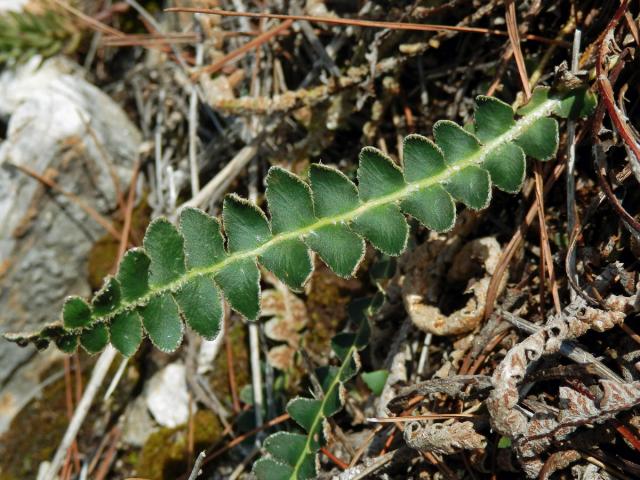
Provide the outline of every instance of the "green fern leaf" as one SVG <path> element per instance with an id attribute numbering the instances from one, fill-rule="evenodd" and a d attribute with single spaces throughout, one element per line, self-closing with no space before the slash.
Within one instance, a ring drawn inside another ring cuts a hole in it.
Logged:
<path id="1" fill-rule="evenodd" d="M 110 326 L 110 336 L 111 342 L 115 349 L 126 357 L 133 355 L 137 350 L 143 338 L 142 323 L 140 315 L 137 311 L 126 311 L 116 315 L 113 319 Z"/>
<path id="2" fill-rule="evenodd" d="M 82 299 L 78 297 L 68 297 L 63 306 L 63 324 L 66 330 L 72 330 L 88 326 L 91 322 L 91 310 L 88 304 Z"/>
<path id="3" fill-rule="evenodd" d="M 316 374 L 322 389 L 322 398 L 296 397 L 289 402 L 286 409 L 290 416 L 306 433 L 305 435 L 288 432 L 278 432 L 268 437 L 264 443 L 264 448 L 268 455 L 254 462 L 253 472 L 259 480 L 283 479 L 290 480 L 316 478 L 316 460 L 317 452 L 325 442 L 323 430 L 326 419 L 342 410 L 344 394 L 344 384 L 357 374 L 359 367 L 358 352 L 368 345 L 369 335 L 369 325 L 365 313 L 371 309 L 370 300 L 355 302 L 350 315 L 356 324 L 358 330 L 354 333 L 344 332 L 337 335 L 332 339 L 332 348 L 341 365 L 317 368 Z"/>
<path id="4" fill-rule="evenodd" d="M 80 343 L 85 350 L 91 354 L 97 353 L 104 349 L 109 342 L 109 331 L 107 327 L 104 323 L 96 323 L 91 327 L 83 331 L 80 337 Z"/>
<path id="5" fill-rule="evenodd" d="M 403 169 L 377 148 L 364 148 L 360 155 L 356 186 L 339 170 L 320 164 L 310 166 L 309 183 L 277 166 L 268 171 L 266 194 L 269 218 L 258 206 L 231 193 L 223 201 L 222 222 L 195 208 L 181 211 L 178 229 L 165 219 L 155 219 L 147 229 L 142 248 L 132 249 L 124 256 L 116 276 L 107 278 L 103 287 L 89 303 L 73 297 L 63 307 L 62 321 L 33 334 L 6 334 L 6 338 L 21 344 L 32 342 L 42 349 L 52 340 L 68 352 L 80 344 L 92 354 L 104 347 L 106 337 L 124 356 L 135 353 L 145 333 L 158 348 L 169 353 L 181 344 L 185 324 L 204 338 L 214 338 L 220 330 L 223 296 L 231 307 L 249 319 L 258 319 L 260 300 L 260 263 L 293 290 L 300 290 L 312 273 L 311 249 L 338 275 L 346 277 L 354 274 L 363 257 L 365 240 L 387 255 L 400 255 L 406 248 L 409 230 L 405 214 L 411 215 L 428 228 L 443 232 L 454 226 L 456 214 L 454 199 L 473 209 L 483 209 L 490 203 L 492 184 L 507 192 L 518 192 L 525 176 L 525 154 L 543 161 L 552 158 L 558 147 L 558 123 L 552 116 L 588 115 L 595 106 L 595 97 L 584 89 L 554 95 L 548 88 L 535 89 L 531 101 L 515 114 L 509 105 L 489 97 L 478 97 L 474 125 L 467 131 L 451 121 L 438 121 L 434 127 L 435 143 L 419 135 L 409 135 L 403 143 Z"/>

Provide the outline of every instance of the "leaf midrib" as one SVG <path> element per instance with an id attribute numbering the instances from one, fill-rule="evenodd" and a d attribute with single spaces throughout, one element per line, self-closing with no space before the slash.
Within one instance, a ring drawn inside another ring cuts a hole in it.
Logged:
<path id="1" fill-rule="evenodd" d="M 323 227 L 351 221 L 369 210 L 384 205 L 400 201 L 412 193 L 435 184 L 444 182 L 464 168 L 482 163 L 489 154 L 503 144 L 514 140 L 537 120 L 548 116 L 561 101 L 549 97 L 535 109 L 518 119 L 513 127 L 501 135 L 481 146 L 477 152 L 447 167 L 440 173 L 417 182 L 407 183 L 405 187 L 393 193 L 370 200 L 361 204 L 356 208 L 342 214 L 323 218 L 312 224 L 289 232 L 284 232 L 276 235 L 263 244 L 253 249 L 228 255 L 222 260 L 211 266 L 191 270 L 170 283 L 160 286 L 153 287 L 143 296 L 131 302 L 121 302 L 117 308 L 107 314 L 101 315 L 92 315 L 91 327 L 98 322 L 107 322 L 119 314 L 146 304 L 155 296 L 169 292 L 175 292 L 191 280 L 201 275 L 213 275 L 232 263 L 249 258 L 256 258 L 271 247 L 285 241 L 303 237 Z"/>

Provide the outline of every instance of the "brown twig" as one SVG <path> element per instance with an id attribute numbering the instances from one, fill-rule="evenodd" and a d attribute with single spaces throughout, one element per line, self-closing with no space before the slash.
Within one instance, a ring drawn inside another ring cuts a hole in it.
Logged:
<path id="1" fill-rule="evenodd" d="M 134 164 L 129 187 L 124 214 L 124 219 L 122 231 L 122 237 L 120 241 L 118 253 L 118 261 L 122 258 L 129 242 L 128 240 L 130 235 L 133 211 L 135 203 L 135 197 L 138 174 L 139 174 L 140 162 L 138 158 Z"/>
<path id="2" fill-rule="evenodd" d="M 342 470 L 346 470 L 349 466 L 349 465 L 338 458 L 334 455 L 325 447 L 321 447 L 321 452 L 329 458 L 336 466 Z"/>
<path id="3" fill-rule="evenodd" d="M 225 327 L 224 331 L 226 332 L 224 342 L 225 340 L 225 347 L 228 372 L 229 387 L 232 399 L 232 403 L 234 412 L 237 413 L 241 411 L 239 396 L 237 390 L 237 385 L 234 365 L 233 354 L 229 331 L 230 325 L 230 317 L 228 309 L 225 307 L 225 313 L 224 317 Z"/>
<path id="4" fill-rule="evenodd" d="M 229 442 L 223 447 L 208 455 L 204 461 L 203 466 L 209 463 L 232 448 L 249 438 L 266 429 L 284 422 L 290 419 L 290 414 L 285 413 L 266 422 L 262 425 L 239 436 Z"/>
<path id="5" fill-rule="evenodd" d="M 252 49 L 257 48 L 282 32 L 290 28 L 293 23 L 293 20 L 285 20 L 285 21 L 273 28 L 259 35 L 255 38 L 216 61 L 210 65 L 202 68 L 196 71 L 190 76 L 193 81 L 203 74 L 211 74 L 215 73 L 224 67 L 229 62 L 232 60 L 242 56 Z"/>
<path id="6" fill-rule="evenodd" d="M 68 198 L 80 208 L 89 216 L 94 220 L 116 239 L 120 240 L 122 236 L 113 226 L 109 220 L 108 220 L 92 207 L 88 205 L 80 198 L 76 195 L 63 189 L 53 180 L 46 175 L 42 175 L 33 170 L 29 167 L 13 163 L 9 164 L 22 172 L 30 176 L 46 186 Z"/>
<path id="7" fill-rule="evenodd" d="M 520 246 L 524 239 L 524 235 L 537 216 L 539 206 L 537 201 L 534 201 L 530 207 L 525 218 L 502 253 L 493 275 L 487 291 L 485 310 L 485 319 L 489 317 L 493 311 L 496 298 L 500 283 L 512 258 Z M 562 175 L 565 169 L 565 163 L 558 163 L 549 175 L 544 183 L 543 197 L 547 195 L 555 183 Z"/>
<path id="8" fill-rule="evenodd" d="M 548 233 L 544 216 L 543 181 L 540 164 L 536 163 L 534 169 L 535 190 L 536 200 L 538 204 L 538 214 L 540 234 L 541 252 L 540 287 L 541 285 L 540 297 L 540 306 L 544 313 L 545 269 L 545 264 L 548 271 L 550 285 L 556 311 L 559 312 L 561 308 L 549 242 Z M 515 4 L 513 0 L 506 0 L 506 21 L 510 40 L 521 82 L 526 102 L 530 99 L 531 95 L 530 84 L 521 48 L 516 16 Z"/>
<path id="9" fill-rule="evenodd" d="M 117 47 L 120 46 L 141 46 L 150 47 L 157 46 L 168 43 L 179 44 L 191 44 L 198 41 L 198 36 L 192 33 L 171 32 L 173 33 L 159 34 L 155 33 L 147 34 L 129 34 L 125 36 L 107 36 L 103 38 L 102 43 L 105 46 Z"/>
<path id="10" fill-rule="evenodd" d="M 627 8 L 628 0 L 623 0 L 606 28 L 606 32 L 599 46 L 598 53 L 598 59 L 596 63 L 596 71 L 597 75 L 596 84 L 606 109 L 613 123 L 621 137 L 629 149 L 631 150 L 638 160 L 640 160 L 640 147 L 633 137 L 632 131 L 620 114 L 616 105 L 611 84 L 603 69 L 606 61 L 606 56 L 609 50 L 609 43 L 612 33 L 625 13 Z"/>
<path id="11" fill-rule="evenodd" d="M 73 7 L 67 3 L 61 0 L 52 0 L 58 5 L 69 12 L 74 15 L 84 23 L 93 29 L 97 31 L 119 37 L 126 36 L 124 33 L 105 24 L 85 14 L 81 11 Z"/>
<path id="12" fill-rule="evenodd" d="M 118 447 L 118 441 L 120 437 L 121 433 L 120 429 L 116 425 L 111 431 L 108 436 L 109 440 L 109 447 L 104 456 L 103 460 L 99 466 L 96 472 L 94 479 L 97 480 L 104 480 L 108 475 L 116 455 Z"/>
<path id="13" fill-rule="evenodd" d="M 531 96 L 531 90 L 524 59 L 520 45 L 520 38 L 517 24 L 515 3 L 514 0 L 505 0 L 506 6 L 506 21 L 508 34 L 522 85 L 525 98 L 527 102 Z"/>
<path id="14" fill-rule="evenodd" d="M 548 276 L 555 308 L 558 314 L 561 310 L 558 289 L 555 274 L 552 255 L 549 242 L 549 237 L 544 214 L 545 210 L 544 205 L 544 184 L 541 167 L 540 163 L 536 163 L 534 167 L 535 192 L 538 205 L 538 216 L 540 232 L 541 254 L 543 269 L 541 272 L 541 284 L 543 283 L 544 275 L 544 265 L 546 265 Z M 541 297 L 541 308 L 544 304 L 544 299 Z"/>
<path id="15" fill-rule="evenodd" d="M 291 20 L 306 21 L 314 23 L 321 23 L 340 26 L 352 26 L 368 28 L 385 28 L 393 30 L 426 31 L 430 32 L 453 31 L 458 32 L 486 34 L 504 36 L 508 36 L 507 32 L 500 30 L 477 27 L 466 27 L 442 25 L 376 21 L 356 19 L 346 19 L 335 17 L 321 17 L 302 15 L 291 15 L 264 13 L 246 12 L 235 12 L 217 9 L 209 9 L 178 7 L 165 8 L 165 12 L 181 12 L 211 14 L 225 16 L 229 16 L 259 18 L 269 18 L 283 20 Z M 549 44 L 560 43 L 570 45 L 566 42 L 558 42 L 558 40 L 550 39 L 536 35 L 526 35 L 525 39 Z"/>

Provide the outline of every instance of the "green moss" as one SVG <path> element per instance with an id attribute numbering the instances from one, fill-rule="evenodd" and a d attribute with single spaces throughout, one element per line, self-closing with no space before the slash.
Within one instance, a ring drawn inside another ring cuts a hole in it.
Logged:
<path id="1" fill-rule="evenodd" d="M 233 357 L 234 370 L 238 392 L 245 385 L 250 384 L 249 354 L 247 346 L 246 329 L 242 322 L 235 322 L 226 334 L 231 345 Z M 213 368 L 208 377 L 212 390 L 224 401 L 231 403 L 231 394 L 229 384 L 229 371 L 227 361 L 226 349 L 224 345 L 221 352 L 216 358 Z"/>
<path id="2" fill-rule="evenodd" d="M 13 420 L 9 428 L 0 438 L 0 480 L 21 480 L 29 478 L 36 478 L 39 466 L 41 462 L 50 460 L 61 440 L 68 425 L 69 420 L 66 414 L 67 409 L 64 376 L 44 389 L 39 397 L 28 403 Z M 57 362 L 44 376 L 45 377 L 59 371 L 63 366 Z M 92 423 L 89 417 L 87 424 Z M 82 381 L 86 383 L 86 378 Z"/>
<path id="3" fill-rule="evenodd" d="M 116 262 L 119 248 L 119 242 L 110 235 L 105 235 L 93 244 L 88 256 L 88 262 L 89 284 L 93 290 L 98 290 L 102 285 L 103 279 L 108 275 L 114 273 L 117 261 Z"/>
<path id="4" fill-rule="evenodd" d="M 104 234 L 92 247 L 88 255 L 88 278 L 90 286 L 94 290 L 100 289 L 106 276 L 115 272 L 117 264 L 117 259 L 119 248 L 119 241 L 109 234 Z M 150 209 L 145 197 L 133 210 L 131 220 L 130 241 L 136 245 L 140 244 L 150 220 Z M 118 217 L 120 210 L 118 210 L 114 219 L 114 226 L 118 231 L 122 231 L 123 225 L 122 219 Z"/>
<path id="5" fill-rule="evenodd" d="M 152 480 L 174 480 L 187 472 L 189 462 L 188 453 L 188 427 L 184 425 L 172 429 L 164 428 L 152 434 L 143 447 L 140 453 L 136 468 L 137 475 Z M 199 452 L 206 449 L 219 439 L 222 434 L 223 429 L 217 417 L 211 411 L 197 411 L 194 416 L 194 448 L 193 457 Z"/>

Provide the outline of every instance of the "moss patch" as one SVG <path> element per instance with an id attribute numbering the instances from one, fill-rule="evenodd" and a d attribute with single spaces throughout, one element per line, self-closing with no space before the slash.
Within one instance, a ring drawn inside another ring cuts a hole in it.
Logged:
<path id="1" fill-rule="evenodd" d="M 41 462 L 50 460 L 58 446 L 67 427 L 68 423 L 64 376 L 44 388 L 40 396 L 29 403 L 16 415 L 9 428 L 0 438 L 0 480 L 21 480 L 29 478 L 36 478 L 39 466 Z M 57 362 L 44 376 L 48 376 L 57 372 L 64 367 Z M 91 425 L 90 417 L 84 425 Z M 82 382 L 86 385 L 86 377 Z"/>
<path id="2" fill-rule="evenodd" d="M 152 480 L 174 480 L 188 471 L 188 427 L 184 425 L 172 429 L 164 428 L 152 434 L 143 447 L 140 453 L 136 468 L 137 475 Z M 217 417 L 211 411 L 197 411 L 194 416 L 194 456 L 199 452 L 206 449 L 219 439 L 222 433 L 223 429 Z"/>
<path id="3" fill-rule="evenodd" d="M 355 293 L 362 288 L 361 282 L 355 278 L 349 279 L 342 279 L 336 276 L 323 264 L 317 264 L 311 280 L 311 285 L 307 296 L 306 305 L 310 321 L 309 326 L 303 337 L 303 347 L 319 357 L 324 357 L 329 348 L 331 339 L 343 324 L 347 316 L 347 305 L 352 299 Z"/>
<path id="4" fill-rule="evenodd" d="M 117 265 L 117 259 L 119 247 L 119 241 L 109 234 L 104 234 L 92 247 L 88 255 L 88 278 L 90 286 L 94 290 L 100 289 L 106 276 L 115 272 Z M 136 245 L 140 244 L 150 220 L 150 209 L 145 197 L 133 210 L 131 220 L 130 241 Z M 114 216 L 114 226 L 118 231 L 122 231 L 123 227 L 123 221 L 120 217 L 120 210 L 117 210 Z"/>
<path id="5" fill-rule="evenodd" d="M 246 331 L 245 325 L 242 322 L 238 321 L 232 324 L 230 329 L 226 334 L 231 345 L 236 382 L 239 392 L 241 388 L 251 382 L 249 363 L 249 354 L 247 346 Z M 232 400 L 229 384 L 229 372 L 226 353 L 226 348 L 223 344 L 222 350 L 215 359 L 214 366 L 208 376 L 208 379 L 212 390 L 219 396 L 221 400 L 231 404 Z"/>

